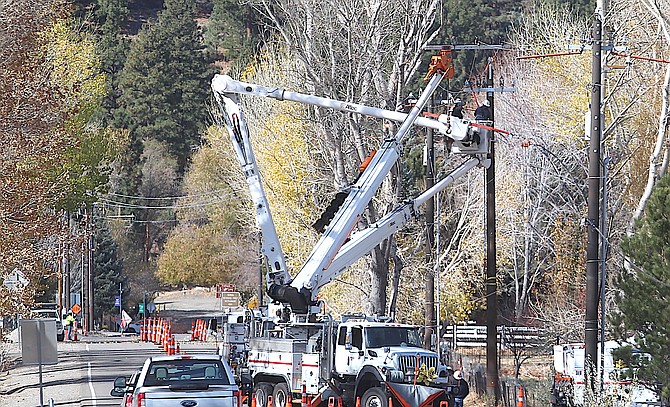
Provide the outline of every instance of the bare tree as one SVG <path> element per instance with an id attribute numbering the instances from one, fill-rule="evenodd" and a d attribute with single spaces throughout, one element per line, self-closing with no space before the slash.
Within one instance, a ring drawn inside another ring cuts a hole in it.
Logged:
<path id="1" fill-rule="evenodd" d="M 301 90 L 336 99 L 393 109 L 401 102 L 404 89 L 417 71 L 422 57 L 421 47 L 437 34 L 439 26 L 435 21 L 439 1 L 433 0 L 394 1 L 365 0 L 323 2 L 284 0 L 277 1 L 257 0 L 252 3 L 267 20 L 270 29 L 278 34 L 288 51 L 299 59 L 303 66 L 304 84 Z M 318 129 L 317 149 L 324 162 L 331 170 L 333 181 L 337 189 L 347 187 L 355 175 L 353 169 L 357 168 L 372 149 L 376 148 L 392 129 L 360 117 L 343 115 L 315 107 L 311 112 Z M 386 241 L 376 248 L 372 257 L 371 266 L 373 286 L 370 292 L 371 312 L 382 314 L 386 308 L 386 287 L 392 242 Z M 377 219 L 379 208 L 386 210 L 396 199 L 396 188 L 392 187 L 383 190 L 369 206 L 363 225 L 371 223 Z M 323 197 L 319 205 L 326 205 Z"/>
<path id="2" fill-rule="evenodd" d="M 631 221 L 631 227 L 633 222 L 641 217 L 643 213 L 656 181 L 667 173 L 668 163 L 670 156 L 670 152 L 667 147 L 668 141 L 668 129 L 670 125 L 670 114 L 669 110 L 670 98 L 670 63 L 666 68 L 663 84 L 660 89 L 661 103 L 658 121 L 658 127 L 654 149 L 649 158 L 648 179 L 643 193 L 633 214 Z M 651 0 L 643 0 L 642 3 L 656 20 L 658 24 L 658 31 L 665 40 L 666 47 L 670 45 L 670 17 L 668 13 L 670 5 L 667 1 Z"/>

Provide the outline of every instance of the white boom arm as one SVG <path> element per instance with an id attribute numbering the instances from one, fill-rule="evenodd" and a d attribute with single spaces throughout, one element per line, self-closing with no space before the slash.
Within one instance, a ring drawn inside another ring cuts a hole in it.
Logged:
<path id="1" fill-rule="evenodd" d="M 378 188 L 397 160 L 400 154 L 400 143 L 411 128 L 442 79 L 442 74 L 432 75 L 432 77 L 416 103 L 405 118 L 393 139 L 386 140 L 374 156 L 365 170 L 351 189 L 349 194 L 317 243 L 298 274 L 290 285 L 305 295 L 309 294 L 309 299 L 313 301 L 318 293 L 316 282 L 322 280 L 322 274 L 327 272 L 331 263 L 343 245 Z"/>
<path id="2" fill-rule="evenodd" d="M 215 97 L 223 113 L 224 121 L 248 185 L 256 213 L 255 217 L 258 225 L 261 230 L 261 252 L 266 257 L 269 269 L 267 285 L 277 284 L 282 285 L 290 282 L 290 276 L 287 270 L 284 256 L 272 218 L 267 199 L 262 185 L 256 160 L 252 148 L 244 116 L 235 100 L 223 94 L 215 92 Z"/>
<path id="3" fill-rule="evenodd" d="M 337 253 L 329 267 L 316 275 L 312 279 L 313 288 L 312 292 L 313 296 L 312 301 L 316 300 L 315 293 L 319 292 L 320 288 L 333 280 L 347 268 L 359 259 L 370 252 L 379 244 L 398 230 L 402 228 L 417 215 L 417 208 L 439 192 L 443 190 L 454 181 L 464 175 L 471 169 L 481 164 L 486 167 L 490 164 L 480 157 L 474 157 L 463 163 L 431 188 L 416 198 L 403 204 L 381 218 L 374 224 L 365 229 L 353 234 Z"/>
<path id="4" fill-rule="evenodd" d="M 212 89 L 216 92 L 268 97 L 282 101 L 286 100 L 353 113 L 399 122 L 403 122 L 407 117 L 407 113 L 393 111 L 347 102 L 294 92 L 287 91 L 283 89 L 269 87 L 237 81 L 226 75 L 216 74 L 212 82 Z M 425 117 L 417 117 L 414 124 L 433 129 L 458 141 L 462 140 L 467 135 L 462 132 L 452 132 L 450 125 L 450 116 L 442 114 L 436 119 Z"/>

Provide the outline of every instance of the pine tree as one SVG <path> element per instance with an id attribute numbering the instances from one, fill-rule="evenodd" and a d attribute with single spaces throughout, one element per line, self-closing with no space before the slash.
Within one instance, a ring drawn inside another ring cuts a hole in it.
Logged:
<path id="1" fill-rule="evenodd" d="M 444 20 L 441 37 L 436 41 L 442 44 L 454 45 L 473 44 L 479 45 L 492 44 L 501 44 L 506 42 L 506 37 L 511 24 L 519 19 L 521 10 L 521 3 L 508 0 L 499 0 L 493 1 L 477 0 L 469 2 L 463 2 L 456 0 L 447 0 L 443 9 Z M 462 91 L 467 80 L 476 88 L 485 85 L 486 74 L 483 70 L 488 56 L 493 55 L 492 51 L 461 51 L 454 52 L 454 62 L 456 77 L 449 85 L 450 90 L 455 93 Z"/>
<path id="2" fill-rule="evenodd" d="M 101 62 L 102 69 L 107 75 L 108 95 L 105 102 L 105 109 L 109 112 L 117 107 L 118 87 L 118 76 L 124 64 L 129 45 L 129 40 L 123 33 L 123 28 L 126 24 L 129 11 L 127 5 L 127 0 L 99 0 L 96 12 L 100 25 L 98 42 L 97 47 Z"/>
<path id="3" fill-rule="evenodd" d="M 243 61 L 251 56 L 254 50 L 254 44 L 258 37 L 257 24 L 254 19 L 254 14 L 250 5 L 241 3 L 236 0 L 214 0 L 213 8 L 205 34 L 204 38 L 210 55 L 215 58 L 221 54 L 228 61 Z"/>
<path id="4" fill-rule="evenodd" d="M 94 269 L 93 273 L 94 277 L 94 308 L 98 317 L 104 314 L 112 313 L 116 313 L 114 302 L 114 297 L 118 295 L 120 283 L 124 283 L 125 279 L 122 273 L 123 263 L 117 254 L 117 245 L 112 236 L 109 228 L 104 219 L 98 219 L 95 223 L 96 227 L 95 240 Z M 127 295 L 128 291 L 126 288 L 123 295 Z"/>
<path id="5" fill-rule="evenodd" d="M 658 183 L 649 201 L 645 215 L 638 224 L 635 234 L 621 242 L 623 251 L 632 261 L 634 267 L 622 271 L 615 280 L 617 311 L 611 318 L 611 322 L 617 334 L 623 339 L 627 339 L 632 334 L 640 351 L 651 355 L 651 359 L 641 365 L 637 375 L 639 379 L 655 383 L 670 383 L 670 310 L 667 300 L 670 296 L 670 176 L 665 176 Z M 670 395 L 670 388 L 666 386 L 663 390 L 665 399 Z"/>
<path id="6" fill-rule="evenodd" d="M 195 4 L 190 0 L 165 0 L 165 8 L 159 15 L 158 22 L 146 25 L 131 46 L 120 79 L 119 87 L 122 93 L 119 99 L 118 116 L 122 125 L 131 130 L 132 137 L 141 140 L 153 139 L 165 144 L 173 156 L 177 159 L 182 173 L 194 148 L 199 145 L 200 134 L 208 119 L 206 105 L 210 92 L 209 82 L 213 74 L 206 64 L 201 33 L 195 21 Z"/>

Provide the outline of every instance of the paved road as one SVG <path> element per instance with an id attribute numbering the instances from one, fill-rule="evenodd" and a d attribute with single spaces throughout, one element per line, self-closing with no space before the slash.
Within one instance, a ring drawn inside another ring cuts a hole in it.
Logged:
<path id="1" fill-rule="evenodd" d="M 86 337 L 81 337 L 79 342 L 62 342 L 58 344 L 58 364 L 43 366 L 43 399 L 46 406 L 52 398 L 55 406 L 95 407 L 118 406 L 121 399 L 109 396 L 115 376 L 130 376 L 134 370 L 140 368 L 147 356 L 166 354 L 159 346 L 152 343 L 140 342 L 137 335 L 128 336 L 93 334 Z M 24 366 L 19 364 L 0 377 L 0 407 L 34 407 L 40 405 L 39 375 L 37 366 Z M 189 335 L 178 335 L 176 339 L 180 341 L 182 353 L 216 353 L 216 342 L 189 342 Z"/>

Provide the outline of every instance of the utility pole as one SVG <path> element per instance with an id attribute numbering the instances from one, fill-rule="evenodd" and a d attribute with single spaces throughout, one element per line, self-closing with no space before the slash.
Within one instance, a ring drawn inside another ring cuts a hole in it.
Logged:
<path id="1" fill-rule="evenodd" d="M 495 162 L 494 139 L 492 137 L 489 150 L 490 165 L 486 170 L 486 268 L 486 301 L 487 307 L 486 316 L 487 320 L 486 359 L 487 363 L 486 370 L 486 388 L 487 394 L 495 398 L 496 402 L 500 399 L 497 345 L 497 308 L 496 229 L 495 186 Z M 466 88 L 465 91 L 476 92 L 486 92 L 490 104 L 491 118 L 494 119 L 494 93 L 499 92 L 507 92 L 514 91 L 514 88 L 494 87 L 492 63 L 493 59 L 489 57 L 487 67 L 487 83 L 485 88 Z M 505 45 L 444 45 L 442 46 L 428 46 L 423 49 L 430 50 L 450 49 L 455 50 L 495 50 L 502 51 L 512 49 Z"/>
<path id="2" fill-rule="evenodd" d="M 494 138 L 492 138 L 489 148 L 490 165 L 486 170 L 486 254 L 486 300 L 487 308 L 486 312 L 487 322 L 486 358 L 487 364 L 486 370 L 487 374 L 487 381 L 486 390 L 488 395 L 494 397 L 496 401 L 500 399 L 499 394 L 499 380 L 497 346 L 497 303 L 496 232 L 495 181 L 495 161 Z M 488 58 L 487 83 L 488 88 L 493 88 L 493 77 L 492 58 Z M 493 91 L 487 91 L 487 99 L 490 103 L 492 126 L 495 127 L 493 122 L 495 110 Z"/>
<path id="3" fill-rule="evenodd" d="M 93 288 L 94 286 L 93 263 L 94 241 L 92 215 L 92 208 L 88 211 L 87 222 L 88 235 L 87 244 L 88 248 L 87 253 L 87 261 L 88 265 L 87 269 L 88 273 L 87 280 L 87 303 L 88 307 L 87 320 L 87 331 L 93 331 L 94 315 L 94 292 Z"/>
<path id="4" fill-rule="evenodd" d="M 70 310 L 72 306 L 71 296 L 70 253 L 70 240 L 71 232 L 70 221 L 71 223 L 70 215 L 70 211 L 65 211 L 65 217 L 64 221 L 66 226 L 66 236 L 64 244 L 63 262 L 64 278 L 64 291 L 65 309 Z"/>
<path id="5" fill-rule="evenodd" d="M 122 336 L 123 334 L 123 317 L 122 298 L 122 292 L 123 292 L 122 288 L 122 284 L 123 283 L 119 282 L 119 326 Z"/>
<path id="6" fill-rule="evenodd" d="M 590 121 L 589 159 L 588 174 L 588 193 L 587 200 L 588 212 L 587 227 L 586 298 L 585 321 L 585 374 L 587 391 L 595 391 L 598 333 L 598 283 L 599 253 L 600 197 L 601 175 L 600 167 L 601 137 L 602 129 L 600 108 L 601 104 L 601 69 L 602 23 L 601 16 L 597 11 L 594 15 L 592 54 L 592 71 Z"/>
<path id="7" fill-rule="evenodd" d="M 87 251 L 89 238 L 88 235 L 88 225 L 89 217 L 87 208 L 83 208 L 85 221 L 84 230 L 84 238 L 81 244 L 80 264 L 81 276 L 81 283 L 80 290 L 82 313 L 82 328 L 84 332 L 88 331 L 89 312 L 88 301 L 89 296 L 87 292 L 88 286 L 88 275 L 87 268 L 88 264 L 87 257 Z"/>

